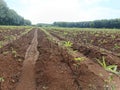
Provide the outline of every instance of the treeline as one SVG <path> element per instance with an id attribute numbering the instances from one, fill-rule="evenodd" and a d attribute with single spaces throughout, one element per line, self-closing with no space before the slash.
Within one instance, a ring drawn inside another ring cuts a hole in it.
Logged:
<path id="1" fill-rule="evenodd" d="M 78 22 L 55 22 L 54 21 L 53 26 L 66 27 L 73 27 L 86 28 L 120 28 L 120 19 L 112 19 L 108 20 L 98 20 L 92 21 Z"/>
<path id="2" fill-rule="evenodd" d="M 36 26 L 41 27 L 48 27 L 53 25 L 51 24 L 41 23 L 37 23 L 39 24 L 36 24 Z"/>
<path id="3" fill-rule="evenodd" d="M 4 0 L 0 0 L 0 25 L 31 25 L 31 21 L 25 19 L 21 16 L 17 14 L 14 10 L 8 8 L 6 2 Z"/>

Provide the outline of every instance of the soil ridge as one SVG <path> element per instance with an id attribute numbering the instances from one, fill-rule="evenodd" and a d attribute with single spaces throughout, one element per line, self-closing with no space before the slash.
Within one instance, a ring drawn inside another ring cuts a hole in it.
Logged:
<path id="1" fill-rule="evenodd" d="M 33 40 L 32 41 L 26 52 L 25 59 L 23 63 L 23 68 L 22 75 L 18 84 L 16 88 L 16 90 L 36 90 L 35 75 L 34 76 L 35 72 L 34 69 L 36 61 L 39 55 L 39 53 L 37 49 L 38 42 L 37 39 L 37 29 L 34 34 Z"/>

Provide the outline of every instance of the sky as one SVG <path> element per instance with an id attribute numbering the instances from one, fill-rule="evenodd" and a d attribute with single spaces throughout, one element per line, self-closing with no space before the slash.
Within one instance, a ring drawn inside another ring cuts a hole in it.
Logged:
<path id="1" fill-rule="evenodd" d="M 33 24 L 42 23 L 52 23 L 56 21 L 76 22 L 85 21 L 90 21 L 104 19 L 109 19 L 120 18 L 120 0 L 5 0 L 7 4 L 10 9 L 14 9 L 18 14 L 22 16 L 26 19 L 29 19 Z"/>

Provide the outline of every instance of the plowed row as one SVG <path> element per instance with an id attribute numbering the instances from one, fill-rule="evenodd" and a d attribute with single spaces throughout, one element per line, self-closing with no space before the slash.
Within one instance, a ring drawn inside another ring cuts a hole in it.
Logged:
<path id="1" fill-rule="evenodd" d="M 80 56 L 80 57 L 86 57 L 89 61 L 86 60 L 86 62 L 83 62 L 84 64 L 87 64 L 87 67 L 91 67 L 92 66 L 91 70 L 92 69 L 92 73 L 94 71 L 94 73 L 97 73 L 97 78 L 99 78 L 99 76 L 102 76 L 100 75 L 102 73 L 103 76 L 105 77 L 106 76 L 106 79 L 105 78 L 103 80 L 104 85 L 103 86 L 105 86 L 105 81 L 107 80 L 107 78 L 109 78 L 111 76 L 106 74 L 111 74 L 109 72 L 105 73 L 105 72 L 102 72 L 102 71 L 105 71 L 104 69 L 102 69 L 103 67 L 102 68 L 98 68 L 101 67 L 100 65 L 96 59 L 99 59 L 102 62 L 102 57 L 105 57 L 106 64 L 109 66 L 109 65 L 117 65 L 118 68 L 118 71 L 120 70 L 120 58 L 119 58 L 119 55 L 118 55 L 119 53 L 112 52 L 109 49 L 107 50 L 105 48 L 103 48 L 93 45 L 91 43 L 85 43 L 81 40 L 81 43 L 79 42 L 80 39 L 83 38 L 83 37 L 80 38 L 81 35 L 79 35 L 79 31 L 77 37 L 74 37 L 74 32 L 66 31 L 65 30 L 61 30 L 59 31 L 59 30 L 48 30 L 49 33 L 51 33 L 52 36 L 56 37 L 57 39 L 59 39 L 61 42 L 66 42 L 66 41 L 69 41 L 73 43 L 72 49 L 73 51 L 76 51 L 82 54 L 83 56 Z M 87 85 L 89 85 L 90 84 L 90 86 L 92 86 L 93 88 L 99 89 L 99 90 L 103 90 L 103 88 L 102 89 L 99 88 L 102 87 L 102 85 L 101 86 L 98 86 L 96 85 L 97 84 L 97 82 L 99 82 L 100 80 L 99 81 L 96 81 L 96 84 L 91 84 L 91 83 L 94 82 L 94 80 L 92 80 L 95 77 L 95 75 L 93 75 L 94 76 L 87 79 L 88 81 L 86 81 Z M 85 89 L 85 90 L 90 90 L 87 88 L 88 86 L 82 85 L 86 87 L 86 89 L 84 87 L 83 90 Z M 119 39 L 119 37 L 117 36 L 119 33 L 118 34 L 115 34 L 117 39 L 115 41 Z M 117 78 L 118 78 L 118 80 L 116 79 L 117 81 L 115 81 L 116 82 L 118 81 L 119 82 L 119 74 Z M 118 89 L 119 90 L 120 89 L 120 87 L 118 87 L 116 86 L 116 89 Z M 116 85 L 111 82 L 108 82 L 111 83 L 112 85 Z M 91 37 L 88 37 L 89 39 L 88 40 L 92 39 Z M 79 74 L 79 77 L 83 75 Z M 92 82 L 89 82 L 89 80 L 92 80 Z M 109 87 L 109 89 L 112 89 L 110 88 L 111 86 L 108 86 Z M 79 72 L 83 71 L 81 70 L 81 71 L 78 71 L 78 74 Z M 102 84 L 101 81 L 100 84 L 98 84 L 98 85 Z M 119 45 L 119 42 L 116 43 Z M 81 67 L 81 64 L 80 64 L 80 67 Z M 113 76 L 116 76 L 116 75 L 113 75 Z M 88 62 L 90 61 L 91 63 Z M 119 51 L 119 49 L 117 51 Z M 88 73 L 86 72 L 86 74 Z M 97 80 L 96 78 L 95 80 Z M 90 83 L 88 84 L 88 82 Z M 84 30 L 83 33 L 84 33 Z M 86 31 L 87 34 L 87 31 Z M 101 71 L 98 71 L 101 70 Z M 85 34 L 85 35 L 87 35 Z M 109 39 L 108 40 L 109 41 Z M 84 70 L 84 71 L 86 71 Z M 84 76 L 86 76 L 84 75 Z M 89 77 L 87 76 L 87 77 Z M 82 31 L 81 31 L 82 32 Z M 89 31 L 88 31 L 89 32 Z M 114 35 L 114 34 L 113 34 Z M 100 38 L 101 39 L 101 38 Z M 107 40 L 107 39 L 106 40 Z M 77 41 L 78 40 L 78 41 Z M 97 66 L 96 65 L 97 65 Z M 89 71 L 90 71 L 90 70 Z M 90 75 L 89 75 L 90 76 Z M 116 78 L 116 77 L 115 77 Z M 114 81 L 114 80 L 113 80 Z M 117 85 L 117 84 L 116 84 Z M 119 85 L 119 84 L 118 84 Z M 105 88 L 105 87 L 104 87 Z"/>
<path id="2" fill-rule="evenodd" d="M 120 69 L 120 60 L 119 56 L 116 55 L 116 52 L 112 53 L 108 50 L 104 50 L 104 54 L 101 50 L 102 49 L 97 46 L 85 44 L 76 43 L 72 37 L 68 38 L 66 38 L 60 34 L 56 33 L 54 32 L 56 31 L 48 31 L 41 29 L 37 28 L 31 30 L 26 34 L 22 36 L 16 40 L 12 42 L 11 42 L 0 49 L 0 76 L 5 80 L 0 82 L 0 89 L 3 90 L 105 90 L 111 90 L 115 88 L 115 90 L 119 90 L 120 88 L 120 80 L 119 75 L 117 75 L 107 71 L 101 66 L 99 64 L 96 60 L 96 58 L 100 60 L 103 55 L 106 59 L 108 65 L 113 64 L 114 64 L 118 65 L 118 69 Z M 63 43 L 63 41 L 68 41 L 68 40 L 72 42 L 73 46 L 70 48 L 66 48 Z M 80 62 L 73 60 L 77 57 L 84 57 L 84 61 Z M 38 56 L 37 57 L 34 55 L 38 54 Z M 34 59 L 35 57 L 36 61 L 35 63 Z M 30 64 L 28 69 L 28 64 Z M 31 82 L 30 84 L 27 82 Z M 28 70 L 28 73 L 24 73 L 27 72 Z M 38 51 L 38 53 L 35 52 Z M 24 63 L 27 62 L 26 64 Z"/>
<path id="3" fill-rule="evenodd" d="M 0 90 L 15 90 L 16 84 L 18 81 L 19 83 L 19 78 L 21 74 L 22 69 L 22 65 L 25 55 L 26 50 L 31 42 L 31 39 L 32 41 L 34 31 L 30 31 L 29 33 L 12 42 L 6 45 L 2 48 L 0 50 L 0 77 L 4 79 L 4 82 L 1 81 Z M 14 53 L 15 52 L 17 53 Z"/>

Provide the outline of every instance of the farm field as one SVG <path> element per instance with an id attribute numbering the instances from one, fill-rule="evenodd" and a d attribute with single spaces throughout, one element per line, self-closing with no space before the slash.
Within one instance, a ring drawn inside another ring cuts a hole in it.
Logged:
<path id="1" fill-rule="evenodd" d="M 29 27 L 0 27 L 0 90 L 120 90 L 120 30 L 107 29 L 94 29 L 88 30 L 90 29 L 67 28 L 45 27 L 47 28 Z"/>

